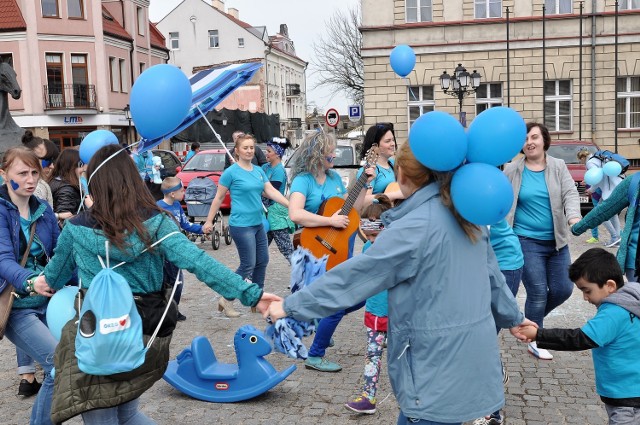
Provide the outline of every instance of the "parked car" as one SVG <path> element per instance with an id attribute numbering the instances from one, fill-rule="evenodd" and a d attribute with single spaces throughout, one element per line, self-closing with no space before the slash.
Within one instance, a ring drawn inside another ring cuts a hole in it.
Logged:
<path id="1" fill-rule="evenodd" d="M 193 178 L 207 176 L 217 184 L 224 169 L 225 159 L 226 154 L 224 149 L 213 149 L 209 150 L 204 150 L 199 152 L 191 158 L 183 167 L 179 167 L 178 172 L 176 176 L 182 181 L 184 187 L 186 188 Z M 221 209 L 230 209 L 231 205 L 230 193 L 227 193 L 221 205 Z M 183 207 L 186 212 L 186 204 L 183 203 Z"/>
<path id="2" fill-rule="evenodd" d="M 341 177 L 346 188 L 350 189 L 356 180 L 357 171 L 360 166 L 360 151 L 362 148 L 362 142 L 358 139 L 337 139 L 336 155 L 333 168 Z M 290 178 L 290 170 L 297 157 L 303 154 L 298 148 L 288 159 L 284 165 L 288 178 Z"/>
<path id="3" fill-rule="evenodd" d="M 174 152 L 166 150 L 154 149 L 152 151 L 153 155 L 161 158 L 162 163 L 164 167 L 160 171 L 161 178 L 171 177 L 176 176 L 177 172 L 178 172 L 177 168 L 183 166 L 179 158 Z"/>
<path id="4" fill-rule="evenodd" d="M 577 154 L 581 149 L 586 149 L 593 153 L 600 149 L 597 145 L 590 141 L 560 140 L 553 140 L 547 154 L 557 158 L 564 160 L 574 181 L 579 193 L 582 216 L 586 215 L 593 207 L 591 200 L 591 196 L 586 191 L 586 186 L 584 182 L 584 175 L 586 171 L 586 167 L 577 159 Z"/>

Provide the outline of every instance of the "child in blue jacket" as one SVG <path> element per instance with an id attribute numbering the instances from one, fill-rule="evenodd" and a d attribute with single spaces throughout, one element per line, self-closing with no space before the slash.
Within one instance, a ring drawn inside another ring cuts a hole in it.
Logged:
<path id="1" fill-rule="evenodd" d="M 162 181 L 161 190 L 164 196 L 162 200 L 157 201 L 157 205 L 171 214 L 182 229 L 188 232 L 198 234 L 204 234 L 201 225 L 190 222 L 184 212 L 180 203 L 184 197 L 184 188 L 180 179 L 176 177 L 167 177 Z M 184 282 L 182 271 L 178 268 L 168 261 L 165 261 L 163 273 L 165 285 L 172 286 L 174 283 L 178 273 L 180 274 L 180 282 L 174 294 L 174 300 L 178 306 L 180 301 Z M 182 321 L 186 320 L 186 316 L 178 311 L 178 320 Z"/>

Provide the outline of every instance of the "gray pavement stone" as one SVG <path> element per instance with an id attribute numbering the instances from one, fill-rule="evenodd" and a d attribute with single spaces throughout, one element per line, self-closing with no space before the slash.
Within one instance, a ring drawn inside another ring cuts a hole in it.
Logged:
<path id="1" fill-rule="evenodd" d="M 342 405 L 361 390 L 365 339 L 363 315 L 361 311 L 345 316 L 335 335 L 335 347 L 327 349 L 327 357 L 343 365 L 341 373 L 329 374 L 305 369 L 303 363 L 275 353 L 266 357 L 279 371 L 295 363 L 298 368 L 288 379 L 263 395 L 244 402 L 228 404 L 205 403 L 182 394 L 162 380 L 141 397 L 142 410 L 159 424 L 261 424 L 296 425 L 308 423 L 321 424 L 396 424 L 398 409 L 388 378 L 386 367 L 382 368 L 378 397 L 378 410 L 374 415 L 358 416 L 349 414 Z M 519 343 L 504 330 L 499 337 L 503 360 L 510 376 L 506 389 L 505 424 L 514 425 L 560 424 L 605 424 L 607 419 L 603 406 L 595 392 L 593 368 L 590 352 L 564 353 L 555 351 L 553 361 L 541 361 L 528 354 L 525 345 Z M 238 327 L 248 323 L 264 330 L 265 324 L 261 317 L 235 302 L 242 316 L 230 320 L 217 311 L 217 295 L 188 272 L 180 309 L 189 319 L 179 323 L 172 342 L 173 358 L 199 334 L 210 339 L 220 362 L 236 363 L 232 340 Z M 16 396 L 18 383 L 15 361 L 15 349 L 8 340 L 0 342 L 0 424 L 23 425 L 28 423 L 33 399 L 21 399 Z M 575 290 L 572 297 L 544 320 L 547 327 L 579 327 L 595 313 L 595 308 L 583 300 L 579 291 Z M 288 292 L 289 266 L 273 244 L 269 251 L 271 259 L 267 273 L 267 290 L 285 296 Z M 223 245 L 215 252 L 209 244 L 201 244 L 203 248 L 212 256 L 233 269 L 239 265 L 235 245 Z M 590 236 L 586 234 L 571 240 L 570 248 L 573 259 L 592 246 L 583 242 Z M 525 292 L 521 285 L 517 301 L 524 306 Z M 81 420 L 77 418 L 67 423 L 80 424 Z M 607 230 L 600 228 L 603 236 Z"/>

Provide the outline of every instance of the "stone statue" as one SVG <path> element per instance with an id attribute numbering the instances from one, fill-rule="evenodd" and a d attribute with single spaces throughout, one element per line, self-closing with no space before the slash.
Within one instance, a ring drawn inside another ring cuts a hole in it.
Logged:
<path id="1" fill-rule="evenodd" d="M 19 99 L 21 95 L 21 89 L 16 78 L 16 73 L 10 64 L 4 62 L 0 62 L 0 154 L 12 147 L 21 145 L 21 138 L 24 133 L 23 129 L 19 127 L 12 117 L 9 111 L 8 98 L 9 93 L 13 99 Z"/>

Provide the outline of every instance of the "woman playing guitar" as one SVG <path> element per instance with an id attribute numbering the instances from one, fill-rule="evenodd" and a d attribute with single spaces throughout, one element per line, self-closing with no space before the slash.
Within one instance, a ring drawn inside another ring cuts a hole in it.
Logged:
<path id="1" fill-rule="evenodd" d="M 298 149 L 302 152 L 292 169 L 289 208 L 290 218 L 296 223 L 306 228 L 323 227 L 330 227 L 340 229 L 346 229 L 350 224 L 349 215 L 341 214 L 342 210 L 338 210 L 330 216 L 325 216 L 318 214 L 321 204 L 328 199 L 336 197 L 347 198 L 347 191 L 340 177 L 335 171 L 331 170 L 335 156 L 336 143 L 332 137 L 324 132 L 319 132 L 307 136 Z M 362 307 L 364 302 L 323 319 L 319 323 L 314 341 L 309 351 L 309 356 L 305 362 L 305 367 L 321 371 L 334 372 L 341 370 L 341 366 L 324 358 L 325 351 L 338 324 L 343 316 Z M 347 258 L 351 257 L 353 248 L 353 239 L 359 223 L 353 223 L 355 227 L 352 234 L 347 236 Z M 366 190 L 363 186 L 353 206 L 353 210 L 359 211 L 362 206 Z M 366 171 L 369 182 L 373 177 L 374 169 L 369 167 Z M 302 246 L 306 247 L 302 238 Z"/>

